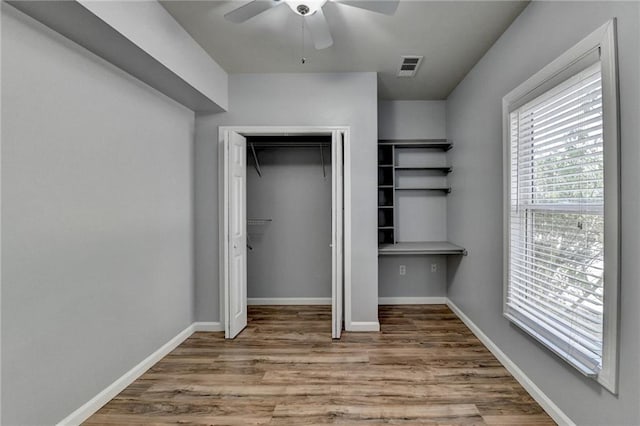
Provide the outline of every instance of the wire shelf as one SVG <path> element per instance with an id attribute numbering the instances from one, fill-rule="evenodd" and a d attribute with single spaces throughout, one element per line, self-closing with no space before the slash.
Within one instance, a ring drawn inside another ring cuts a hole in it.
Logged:
<path id="1" fill-rule="evenodd" d="M 266 225 L 272 222 L 272 219 L 247 219 L 247 225 L 255 226 Z"/>

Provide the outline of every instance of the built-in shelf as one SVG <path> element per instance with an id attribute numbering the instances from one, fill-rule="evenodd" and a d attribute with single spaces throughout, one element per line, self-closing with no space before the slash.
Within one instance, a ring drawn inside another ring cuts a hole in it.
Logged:
<path id="1" fill-rule="evenodd" d="M 378 185 L 378 188 L 393 188 L 393 185 Z"/>
<path id="2" fill-rule="evenodd" d="M 395 242 L 394 231 L 393 229 L 378 229 L 378 243 L 381 244 L 392 244 Z"/>
<path id="3" fill-rule="evenodd" d="M 392 146 L 398 148 L 413 148 L 436 149 L 447 151 L 451 149 L 453 145 L 452 143 L 445 139 L 416 139 L 414 140 L 379 140 L 378 142 L 379 146 Z"/>
<path id="4" fill-rule="evenodd" d="M 445 193 L 450 193 L 452 188 L 448 187 L 396 187 L 395 190 L 398 191 L 441 191 Z"/>
<path id="5" fill-rule="evenodd" d="M 378 208 L 381 209 L 392 209 L 395 207 L 392 205 L 379 205 Z"/>
<path id="6" fill-rule="evenodd" d="M 455 244 L 445 241 L 431 241 L 429 242 L 400 242 L 393 244 L 383 244 L 379 245 L 379 255 L 461 255 L 466 256 L 468 251 L 464 248 Z"/>
<path id="7" fill-rule="evenodd" d="M 396 171 L 397 170 L 404 170 L 415 171 L 413 170 L 422 171 L 438 171 L 447 174 L 451 172 L 452 168 L 447 166 L 439 167 L 435 167 L 403 166 L 395 166 Z"/>
<path id="8" fill-rule="evenodd" d="M 394 227 L 392 226 L 379 226 L 378 229 L 394 229 Z"/>

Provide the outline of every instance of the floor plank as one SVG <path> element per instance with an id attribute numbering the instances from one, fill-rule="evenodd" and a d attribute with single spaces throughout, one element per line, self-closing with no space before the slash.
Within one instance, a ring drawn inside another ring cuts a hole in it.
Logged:
<path id="1" fill-rule="evenodd" d="M 331 340 L 331 312 L 329 306 L 250 306 L 248 326 L 234 341 L 225 341 L 222 333 L 197 332 L 86 421 L 88 425 L 152 424 L 241 425 L 379 424 L 484 425 L 554 425 L 553 421 L 446 305 L 380 306 L 381 333 L 345 333 L 340 341 Z"/>

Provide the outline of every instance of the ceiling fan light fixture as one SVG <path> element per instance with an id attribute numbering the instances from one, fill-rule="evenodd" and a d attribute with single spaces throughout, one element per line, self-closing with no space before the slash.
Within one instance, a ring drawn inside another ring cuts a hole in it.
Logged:
<path id="1" fill-rule="evenodd" d="M 285 3 L 290 7 L 292 11 L 301 16 L 308 16 L 312 15 L 324 6 L 327 0 L 284 0 Z"/>
<path id="2" fill-rule="evenodd" d="M 301 4 L 302 5 L 298 5 L 296 9 L 298 13 L 302 15 L 306 15 L 308 14 L 310 10 L 308 6 Z"/>

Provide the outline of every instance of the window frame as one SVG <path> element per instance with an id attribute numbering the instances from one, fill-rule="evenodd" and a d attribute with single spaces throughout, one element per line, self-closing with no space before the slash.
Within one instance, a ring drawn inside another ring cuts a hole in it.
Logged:
<path id="1" fill-rule="evenodd" d="M 524 104 L 546 92 L 581 71 L 581 61 L 599 50 L 602 80 L 603 132 L 604 166 L 604 201 L 605 259 L 604 282 L 603 344 L 602 369 L 595 378 L 601 385 L 613 394 L 618 393 L 618 358 L 619 304 L 620 253 L 620 156 L 619 91 L 617 65 L 616 20 L 613 18 L 503 97 L 502 104 L 503 132 L 503 270 L 503 315 L 511 321 L 510 317 L 507 313 L 507 300 L 509 284 L 510 244 L 511 150 L 510 113 Z"/>

